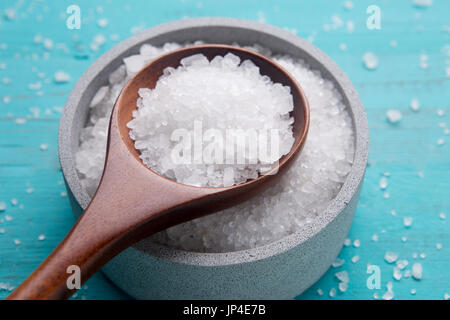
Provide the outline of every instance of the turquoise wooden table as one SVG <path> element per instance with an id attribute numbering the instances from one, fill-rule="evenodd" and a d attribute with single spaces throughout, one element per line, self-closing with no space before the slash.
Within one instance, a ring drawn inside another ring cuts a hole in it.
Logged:
<path id="1" fill-rule="evenodd" d="M 65 192 L 57 154 L 57 130 L 62 108 L 73 85 L 94 60 L 118 42 L 145 28 L 185 17 L 208 16 L 224 16 L 257 20 L 285 28 L 311 41 L 329 55 L 345 71 L 360 93 L 368 115 L 371 138 L 370 162 L 355 219 L 349 237 L 349 244 L 340 252 L 341 266 L 333 267 L 312 287 L 297 299 L 375 299 L 384 296 L 387 283 L 392 282 L 395 299 L 445 299 L 450 293 L 450 138 L 448 134 L 450 120 L 450 1 L 436 0 L 427 8 L 413 6 L 413 0 L 293 1 L 212 1 L 170 0 L 160 1 L 64 0 L 52 1 L 2 0 L 0 4 L 0 298 L 6 297 L 50 252 L 69 230 L 74 221 Z M 124 299 L 129 298 L 98 273 L 75 295 L 73 299 Z M 66 29 L 66 8 L 74 2 L 81 8 L 81 30 Z M 400 280 L 393 279 L 394 264 L 388 264 L 384 258 L 387 251 L 397 253 L 398 259 L 409 261 Z M 372 4 L 378 5 L 381 11 L 381 29 L 369 30 L 366 25 L 368 15 L 365 10 Z M 379 266 L 381 273 L 381 289 L 368 289 L 367 264 Z M 366 52 L 373 52 L 378 59 L 378 67 L 368 71 L 361 59 Z M 346 270 L 350 284 L 345 292 L 339 291 L 335 273 Z M 403 116 L 400 122 L 394 125 L 385 120 L 388 109 L 400 110 Z M 423 266 L 422 280 L 408 276 L 415 262 Z M 419 103 L 419 110 L 413 111 L 410 106 L 414 97 Z M 380 180 L 384 175 L 389 183 L 385 189 L 380 188 Z M 65 81 L 66 73 L 71 79 Z"/>

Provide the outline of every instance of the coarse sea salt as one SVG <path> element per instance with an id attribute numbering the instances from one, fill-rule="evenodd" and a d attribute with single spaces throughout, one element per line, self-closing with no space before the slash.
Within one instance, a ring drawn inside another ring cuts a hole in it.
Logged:
<path id="1" fill-rule="evenodd" d="M 147 167 L 164 176 L 184 184 L 205 187 L 218 187 L 235 185 L 256 178 L 291 150 L 294 140 L 292 129 L 293 119 L 289 114 L 293 109 L 293 99 L 289 88 L 278 83 L 274 83 L 266 76 L 261 75 L 258 67 L 249 60 L 242 61 L 238 56 L 229 53 L 224 56 L 216 56 L 210 61 L 202 54 L 192 55 L 181 60 L 181 65 L 175 69 L 171 67 L 165 69 L 154 89 L 142 88 L 138 91 L 137 109 L 133 113 L 133 119 L 127 124 L 136 149 L 140 151 L 140 158 Z M 271 149 L 270 155 L 249 151 L 253 146 L 259 148 L 266 146 Z M 271 137 L 278 141 L 278 146 L 271 145 Z M 235 130 L 236 136 L 229 137 L 230 130 Z M 173 139 L 176 132 L 180 133 L 179 139 Z M 259 133 L 264 133 L 264 137 L 257 138 Z M 206 139 L 209 131 L 212 139 Z M 236 151 L 241 149 L 239 156 Z"/>
<path id="2" fill-rule="evenodd" d="M 296 232 L 320 215 L 332 199 L 336 196 L 352 166 L 354 151 L 354 135 L 351 118 L 337 88 L 303 60 L 284 55 L 272 55 L 269 50 L 256 45 L 247 48 L 268 56 L 280 64 L 293 75 L 303 88 L 310 104 L 311 121 L 307 140 L 302 152 L 287 174 L 282 177 L 279 182 L 261 194 L 238 206 L 167 229 L 152 237 L 153 241 L 166 245 L 191 251 L 210 252 L 228 252 L 256 247 L 270 243 Z M 91 106 L 88 121 L 80 136 L 80 145 L 76 155 L 76 167 L 83 186 L 91 196 L 95 193 L 103 168 L 109 119 L 114 102 L 125 84 L 142 66 L 159 56 L 183 46 L 175 43 L 167 43 L 162 47 L 156 47 L 146 44 L 142 46 L 139 55 L 125 58 L 124 64 L 110 74 L 107 86 Z"/>

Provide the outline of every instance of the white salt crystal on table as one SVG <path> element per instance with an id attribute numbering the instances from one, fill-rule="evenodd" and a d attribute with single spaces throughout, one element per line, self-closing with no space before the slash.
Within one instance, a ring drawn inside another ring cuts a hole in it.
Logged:
<path id="1" fill-rule="evenodd" d="M 398 258 L 398 254 L 393 252 L 386 252 L 384 258 L 387 263 L 394 263 Z"/>
<path id="2" fill-rule="evenodd" d="M 418 7 L 422 7 L 425 8 L 431 6 L 433 4 L 433 0 L 413 0 L 413 4 Z"/>
<path id="3" fill-rule="evenodd" d="M 54 81 L 57 83 L 66 83 L 70 81 L 70 75 L 64 71 L 60 71 L 62 70 L 55 72 L 54 77 Z"/>
<path id="4" fill-rule="evenodd" d="M 393 284 L 392 282 L 388 282 L 387 285 L 387 291 L 383 294 L 382 299 L 387 300 L 392 300 L 394 297 Z"/>
<path id="5" fill-rule="evenodd" d="M 384 190 L 385 189 L 386 189 L 388 185 L 388 181 L 386 177 L 384 176 L 380 178 L 379 185 L 380 189 Z"/>
<path id="6" fill-rule="evenodd" d="M 365 67 L 369 70 L 373 70 L 377 68 L 378 66 L 379 61 L 377 57 L 374 53 L 370 52 L 366 52 L 363 56 L 363 62 Z"/>
<path id="7" fill-rule="evenodd" d="M 420 263 L 417 262 L 413 264 L 412 269 L 412 277 L 417 280 L 421 280 L 422 278 L 423 269 L 421 263 Z"/>
<path id="8" fill-rule="evenodd" d="M 413 98 L 410 103 L 410 106 L 413 111 L 418 111 L 420 106 L 419 100 L 417 98 Z"/>
<path id="9" fill-rule="evenodd" d="M 386 116 L 389 122 L 393 124 L 400 122 L 400 121 L 402 118 L 402 114 L 399 110 L 393 109 L 391 109 L 386 112 Z"/>
<path id="10" fill-rule="evenodd" d="M 4 202 L 0 202 L 0 212 L 2 212 L 6 210 L 6 203 Z"/>
<path id="11" fill-rule="evenodd" d="M 403 220 L 403 225 L 407 228 L 411 227 L 413 220 L 413 218 L 411 217 L 404 217 Z"/>
<path id="12" fill-rule="evenodd" d="M 285 55 L 274 56 L 265 48 L 256 45 L 247 48 L 268 56 L 283 66 L 301 85 L 309 100 L 311 112 L 311 120 L 308 138 L 301 154 L 287 174 L 282 177 L 279 182 L 261 194 L 238 206 L 170 228 L 152 237 L 153 241 L 166 245 L 187 250 L 207 252 L 228 252 L 256 247 L 273 242 L 297 231 L 321 214 L 340 189 L 351 168 L 354 152 L 354 135 L 352 121 L 338 89 L 328 80 L 302 60 Z M 139 56 L 128 62 L 128 68 L 124 63 L 109 75 L 108 91 L 90 109 L 87 123 L 80 136 L 80 146 L 76 155 L 76 167 L 83 186 L 91 196 L 96 190 L 104 165 L 108 125 L 112 108 L 117 97 L 125 84 L 139 69 L 135 62 L 142 66 L 158 56 L 183 47 L 175 43 L 167 43 L 160 47 L 154 47 L 147 44 L 142 46 Z M 351 245 L 351 240 L 346 240 L 345 245 Z"/>

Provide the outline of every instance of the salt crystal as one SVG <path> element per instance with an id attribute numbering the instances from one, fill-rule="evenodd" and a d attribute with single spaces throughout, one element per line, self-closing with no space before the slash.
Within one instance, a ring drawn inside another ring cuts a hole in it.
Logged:
<path id="1" fill-rule="evenodd" d="M 2 212 L 6 210 L 6 203 L 4 202 L 0 202 L 0 212 Z"/>
<path id="2" fill-rule="evenodd" d="M 382 299 L 387 300 L 392 300 L 394 297 L 393 287 L 393 283 L 392 282 L 388 282 L 387 285 L 387 291 L 383 294 Z"/>
<path id="3" fill-rule="evenodd" d="M 44 151 L 48 149 L 48 145 L 46 144 L 41 144 L 40 146 L 40 150 Z"/>
<path id="4" fill-rule="evenodd" d="M 34 189 L 32 188 L 27 188 L 26 191 L 27 194 L 30 194 L 34 192 Z"/>
<path id="5" fill-rule="evenodd" d="M 384 258 L 387 263 L 394 263 L 398 258 L 398 254 L 393 252 L 386 252 Z"/>
<path id="6" fill-rule="evenodd" d="M 439 216 L 441 220 L 445 220 L 446 218 L 446 214 L 442 212 L 439 214 Z"/>
<path id="7" fill-rule="evenodd" d="M 345 262 L 345 260 L 344 259 L 336 258 L 336 259 L 332 264 L 333 267 L 336 268 L 342 266 Z"/>
<path id="8" fill-rule="evenodd" d="M 449 300 L 450 298 L 450 294 L 446 293 L 444 295 L 444 300 Z"/>
<path id="9" fill-rule="evenodd" d="M 384 176 L 380 178 L 379 185 L 380 189 L 384 190 L 385 189 L 386 189 L 388 185 L 388 181 L 386 177 L 384 177 Z"/>
<path id="10" fill-rule="evenodd" d="M 393 109 L 391 109 L 386 112 L 386 116 L 389 122 L 393 124 L 400 122 L 400 121 L 402 118 L 402 114 L 399 110 Z"/>
<path id="11" fill-rule="evenodd" d="M 403 220 L 403 225 L 407 228 L 411 227 L 413 220 L 413 218 L 411 217 L 404 217 Z"/>
<path id="12" fill-rule="evenodd" d="M 352 263 L 355 263 L 359 261 L 360 260 L 360 256 L 358 255 L 356 255 L 351 258 Z"/>
<path id="13" fill-rule="evenodd" d="M 377 234 L 373 234 L 371 240 L 372 238 L 372 241 L 376 242 L 380 239 L 379 238 Z"/>
<path id="14" fill-rule="evenodd" d="M 345 282 L 348 283 L 349 281 L 349 277 L 347 271 L 343 270 L 345 271 L 342 271 L 335 273 L 335 277 L 341 282 Z"/>
<path id="15" fill-rule="evenodd" d="M 378 59 L 373 52 L 367 52 L 363 55 L 363 59 L 364 65 L 368 70 L 373 70 L 377 68 L 378 64 Z"/>
<path id="16" fill-rule="evenodd" d="M 14 239 L 14 244 L 16 245 L 20 245 L 21 243 L 22 242 L 18 239 Z"/>
<path id="17" fill-rule="evenodd" d="M 400 261 L 399 259 L 396 263 L 396 266 L 401 270 L 403 270 L 408 264 L 408 260 L 402 259 Z"/>
<path id="18" fill-rule="evenodd" d="M 400 268 L 396 267 L 394 267 L 393 272 L 393 278 L 398 281 L 400 280 L 402 276 L 402 272 L 401 272 Z"/>
<path id="19" fill-rule="evenodd" d="M 418 111 L 420 106 L 419 100 L 417 98 L 413 98 L 410 103 L 410 106 L 413 111 Z"/>
<path id="20" fill-rule="evenodd" d="M 439 138 L 436 143 L 438 144 L 436 145 L 442 145 L 446 142 L 445 141 L 443 138 Z"/>
<path id="21" fill-rule="evenodd" d="M 349 1 L 345 1 L 344 3 L 344 7 L 346 10 L 350 10 L 352 9 L 354 5 L 353 2 L 348 0 Z"/>
<path id="22" fill-rule="evenodd" d="M 333 288 L 331 290 L 330 288 L 329 295 L 329 296 L 333 298 L 334 297 L 336 296 L 336 290 L 337 289 Z"/>
<path id="23" fill-rule="evenodd" d="M 46 50 L 51 50 L 53 47 L 53 41 L 50 39 L 46 38 L 45 40 L 44 38 L 43 45 Z"/>
<path id="24" fill-rule="evenodd" d="M 433 0 L 413 0 L 413 4 L 418 7 L 425 8 L 431 6 L 433 4 Z"/>
<path id="25" fill-rule="evenodd" d="M 416 289 L 411 289 L 410 292 L 413 296 L 414 295 L 416 294 Z"/>
<path id="26" fill-rule="evenodd" d="M 436 249 L 439 250 L 443 249 L 441 248 L 443 247 L 441 243 L 437 243 L 436 245 Z"/>
<path id="27" fill-rule="evenodd" d="M 18 200 L 16 198 L 12 198 L 14 199 L 11 199 L 11 203 L 14 207 L 15 206 L 18 204 Z"/>
<path id="28" fill-rule="evenodd" d="M 4 10 L 4 15 L 7 20 L 12 20 L 16 19 L 17 15 L 16 10 L 12 8 L 8 8 Z"/>
<path id="29" fill-rule="evenodd" d="M 360 247 L 361 243 L 359 239 L 355 239 L 353 242 L 353 246 L 356 247 Z"/>
<path id="30" fill-rule="evenodd" d="M 65 72 L 60 70 L 61 71 L 57 71 L 54 75 L 54 81 L 57 83 L 66 83 L 70 81 L 70 79 L 71 79 L 69 74 Z"/>
<path id="31" fill-rule="evenodd" d="M 425 259 L 426 258 L 426 254 L 422 252 L 422 253 L 419 254 L 419 256 L 421 259 Z"/>
<path id="32" fill-rule="evenodd" d="M 342 292 L 343 292 L 347 291 L 348 287 L 348 282 L 340 282 L 338 285 L 339 290 Z"/>
<path id="33" fill-rule="evenodd" d="M 422 279 L 422 275 L 423 269 L 421 263 L 420 263 L 417 262 L 413 264 L 412 269 L 412 274 L 413 278 L 417 280 L 421 280 Z"/>
<path id="34" fill-rule="evenodd" d="M 406 242 L 407 241 L 407 237 L 403 236 L 402 235 L 401 240 L 402 242 Z"/>
<path id="35" fill-rule="evenodd" d="M 439 108 L 436 112 L 439 117 L 441 117 L 445 114 L 444 110 L 440 109 Z"/>
<path id="36" fill-rule="evenodd" d="M 108 19 L 104 18 L 102 18 L 97 21 L 97 25 L 101 28 L 103 28 L 107 26 L 108 24 Z"/>
<path id="37" fill-rule="evenodd" d="M 41 241 L 45 240 L 45 238 L 46 238 L 44 234 L 42 234 L 38 236 L 38 240 Z"/>
<path id="38" fill-rule="evenodd" d="M 344 241 L 344 246 L 350 246 L 351 244 L 351 240 L 348 238 L 347 237 Z"/>
<path id="39" fill-rule="evenodd" d="M 318 290 L 317 288 L 317 292 L 319 296 L 322 296 L 323 294 L 323 290 L 319 288 Z"/>

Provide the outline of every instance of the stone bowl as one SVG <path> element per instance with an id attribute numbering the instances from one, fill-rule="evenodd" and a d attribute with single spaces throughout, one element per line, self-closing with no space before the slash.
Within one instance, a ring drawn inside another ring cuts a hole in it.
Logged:
<path id="1" fill-rule="evenodd" d="M 108 75 L 120 65 L 124 57 L 137 53 L 143 43 L 161 45 L 166 42 L 191 42 L 197 40 L 213 43 L 238 43 L 242 45 L 259 44 L 270 49 L 275 53 L 282 53 L 303 59 L 335 84 L 340 92 L 352 118 L 355 131 L 355 147 L 354 164 L 340 191 L 319 217 L 296 233 L 264 246 L 247 250 L 223 253 L 202 253 L 179 250 L 156 244 L 148 239 L 142 241 L 122 252 L 102 269 L 108 278 L 132 297 L 140 299 L 291 299 L 300 294 L 314 283 L 325 273 L 337 256 L 350 229 L 360 192 L 367 162 L 369 146 L 368 125 L 364 109 L 356 90 L 341 69 L 321 51 L 308 42 L 288 32 L 275 27 L 251 21 L 225 18 L 197 18 L 171 22 L 148 29 L 120 43 L 100 57 L 82 76 L 73 89 L 66 103 L 59 127 L 59 156 L 71 205 L 76 216 L 80 215 L 91 199 L 80 183 L 74 164 L 74 155 L 78 147 L 80 130 L 86 122 L 90 101 L 97 90 L 108 82 Z"/>

